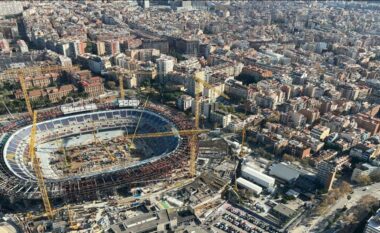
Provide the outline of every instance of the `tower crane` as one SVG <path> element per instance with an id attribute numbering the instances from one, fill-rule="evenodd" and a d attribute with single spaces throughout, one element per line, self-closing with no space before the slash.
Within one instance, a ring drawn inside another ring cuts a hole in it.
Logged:
<path id="1" fill-rule="evenodd" d="M 34 73 L 38 72 L 42 73 L 47 72 L 53 72 L 65 70 L 70 70 L 77 67 L 67 67 L 69 68 L 58 66 L 49 66 L 45 67 L 33 67 L 17 69 L 12 69 L 5 71 L 5 74 L 12 75 L 18 75 L 20 83 L 26 103 L 27 109 L 29 114 L 32 119 L 32 125 L 30 137 L 29 148 L 29 154 L 33 169 L 35 172 L 37 182 L 41 195 L 45 209 L 45 212 L 48 218 L 52 219 L 54 216 L 54 212 L 50 202 L 45 182 L 41 169 L 40 164 L 40 160 L 36 157 L 35 150 L 36 139 L 37 127 L 37 111 L 33 111 L 29 98 L 25 81 L 24 77 L 26 73 Z"/>
<path id="2" fill-rule="evenodd" d="M 227 99 L 229 99 L 229 97 L 223 93 L 217 90 L 210 84 L 201 78 L 201 76 L 205 75 L 203 71 L 197 71 L 193 77 L 194 81 L 194 86 L 195 108 L 195 122 L 194 129 L 197 130 L 199 129 L 199 117 L 200 113 L 199 109 L 200 101 L 200 93 L 201 95 L 200 85 L 209 89 L 215 89 L 213 90 L 222 96 Z M 193 177 L 196 175 L 196 153 L 197 139 L 197 135 L 193 134 L 191 137 L 189 142 L 190 146 L 190 176 Z"/>
<path id="3" fill-rule="evenodd" d="M 76 66 L 68 67 L 64 67 L 56 65 L 50 65 L 52 66 L 47 66 L 43 67 L 37 66 L 31 67 L 19 68 L 9 69 L 4 72 L 4 74 L 11 75 L 15 75 L 18 77 L 25 101 L 27 109 L 28 112 L 31 118 L 33 118 L 33 111 L 28 93 L 28 89 L 26 85 L 25 78 L 27 74 L 37 73 L 41 73 L 41 74 L 54 72 L 65 71 L 69 71 L 77 69 L 80 67 Z"/>
<path id="4" fill-rule="evenodd" d="M 125 94 L 124 85 L 123 87 L 124 83 L 124 75 L 126 74 L 130 74 L 130 71 L 125 71 L 127 70 L 120 71 L 120 70 L 116 72 L 117 77 L 119 82 L 120 100 L 124 100 L 125 98 Z"/>
<path id="5" fill-rule="evenodd" d="M 143 111 L 142 110 L 138 120 L 135 130 L 131 139 L 131 143 L 129 147 L 132 149 L 135 149 L 134 142 L 133 144 L 135 137 L 134 137 L 136 134 L 141 121 L 143 113 L 145 112 Z M 143 110 L 145 110 L 146 107 L 149 99 L 149 96 L 148 96 L 143 106 Z"/>
<path id="6" fill-rule="evenodd" d="M 137 138 L 149 138 L 164 137 L 180 135 L 181 136 L 189 136 L 196 135 L 209 132 L 209 130 L 201 129 L 196 129 L 198 130 L 192 129 L 194 130 L 183 130 L 175 131 L 177 130 L 163 132 L 147 133 L 131 135 L 125 135 L 124 138 L 129 139 L 133 137 L 136 139 Z"/>
<path id="7" fill-rule="evenodd" d="M 189 173 L 190 171 L 190 176 L 193 177 L 195 176 L 196 166 L 195 168 L 196 152 L 196 144 L 197 136 L 198 134 L 207 133 L 208 131 L 209 130 L 199 129 L 195 129 L 191 130 L 186 130 L 176 131 L 174 130 L 165 132 L 149 133 L 142 134 L 128 135 L 123 136 L 128 139 L 133 138 L 154 138 L 159 137 L 174 136 L 178 135 L 185 136 L 189 136 L 190 138 L 189 142 L 190 152 L 190 166 Z"/>
<path id="8" fill-rule="evenodd" d="M 238 158 L 243 158 L 246 154 L 243 149 L 245 145 L 246 139 L 246 129 L 245 120 L 243 125 L 242 132 L 241 138 L 242 136 L 241 148 L 238 156 L 240 157 Z M 236 170 L 234 173 L 234 187 L 233 187 L 235 191 L 238 190 L 237 185 L 237 181 Z"/>
<path id="9" fill-rule="evenodd" d="M 78 224 L 74 222 L 73 215 L 73 213 L 71 209 L 70 210 L 70 205 L 66 205 L 66 209 L 68 218 L 69 226 L 71 230 L 77 230 L 79 229 L 79 225 Z"/>
<path id="10" fill-rule="evenodd" d="M 97 132 L 96 127 L 94 121 L 93 123 L 94 130 L 93 133 L 94 141 L 96 144 L 100 144 L 101 146 L 105 151 L 109 158 L 112 162 L 115 162 L 116 160 L 115 156 L 108 150 L 107 146 L 104 145 L 101 140 L 100 141 L 96 134 Z"/>
<path id="11" fill-rule="evenodd" d="M 40 191 L 43 202 L 45 208 L 45 212 L 48 218 L 51 219 L 54 217 L 54 213 L 49 198 L 45 182 L 41 169 L 40 164 L 40 159 L 36 157 L 35 152 L 36 135 L 37 129 L 37 111 L 33 111 L 33 121 L 30 138 L 29 149 L 29 153 L 33 168 L 35 172 L 36 177 L 38 186 Z"/>
<path id="12" fill-rule="evenodd" d="M 239 157 L 241 158 L 244 157 L 245 153 L 246 154 L 243 149 L 245 145 L 246 141 L 246 127 L 244 123 L 242 130 L 242 133 L 241 138 L 242 136 L 241 148 L 239 153 Z"/>
<path id="13" fill-rule="evenodd" d="M 124 75 L 129 75 L 133 73 L 131 70 L 118 67 L 117 69 L 113 69 L 112 72 L 114 72 L 116 75 L 117 80 L 118 78 L 119 86 L 120 96 L 120 100 L 124 100 L 125 98 L 125 92 L 123 84 L 124 84 Z"/>

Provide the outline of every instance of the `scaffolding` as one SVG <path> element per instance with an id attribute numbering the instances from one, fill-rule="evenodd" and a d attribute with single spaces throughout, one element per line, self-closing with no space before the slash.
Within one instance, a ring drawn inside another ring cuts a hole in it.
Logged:
<path id="1" fill-rule="evenodd" d="M 76 177 L 52 182 L 46 179 L 46 189 L 42 189 L 41 195 L 43 199 L 47 196 L 52 199 L 59 198 L 65 198 L 73 200 L 96 199 L 103 195 L 112 194 L 119 188 L 143 185 L 147 183 L 158 182 L 163 179 L 170 180 L 179 172 L 184 174 L 189 168 L 188 163 L 192 149 L 196 155 L 198 149 L 197 146 L 191 146 L 191 136 L 184 136 L 177 148 L 170 156 L 164 156 L 152 161 L 140 165 L 118 170 L 114 172 L 100 173 L 101 174 L 85 177 Z M 27 182 L 15 176 L 11 172 L 7 171 L 7 167 L 2 160 L 0 166 L 0 186 L 4 194 L 16 199 L 38 199 L 39 184 L 34 182 Z M 158 105 L 148 102 L 145 109 L 149 111 L 154 112 L 164 117 L 173 123 L 179 131 L 184 130 L 193 130 L 193 123 L 182 114 L 173 109 L 166 106 Z M 48 119 L 63 116 L 62 112 L 53 110 L 52 112 L 38 113 L 38 118 Z M 105 108 L 112 109 L 119 109 L 116 104 L 98 105 L 99 109 Z M 46 203 L 44 203 L 47 213 L 53 213 L 52 208 Z M 8 127 L 7 129 L 14 130 L 21 126 L 16 124 Z M 25 116 L 23 125 L 27 125 L 29 122 Z M 37 177 L 42 173 L 37 171 L 36 173 Z M 36 164 L 40 161 L 35 158 Z M 31 156 L 35 156 L 33 151 Z M 44 140 L 42 137 L 38 140 Z M 0 128 L 2 130 L 6 128 Z"/>

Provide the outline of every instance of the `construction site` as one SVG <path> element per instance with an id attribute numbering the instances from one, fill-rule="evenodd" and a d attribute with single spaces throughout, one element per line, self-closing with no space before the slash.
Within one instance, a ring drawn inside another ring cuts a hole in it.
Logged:
<path id="1" fill-rule="evenodd" d="M 65 220 L 64 231 L 85 229 L 86 221 L 98 221 L 94 226 L 100 229 L 112 229 L 111 221 L 104 225 L 98 222 L 111 215 L 109 206 L 113 206 L 118 210 L 128 210 L 132 213 L 139 212 L 139 208 L 148 209 L 158 217 L 163 210 L 179 208 L 176 212 L 178 218 L 184 217 L 185 222 L 195 220 L 190 216 L 201 215 L 211 206 L 221 204 L 219 198 L 228 182 L 228 176 L 234 168 L 233 164 L 218 168 L 223 172 L 227 172 L 225 179 L 207 173 L 197 176 L 198 135 L 206 134 L 209 130 L 198 129 L 199 117 L 195 117 L 195 122 L 185 114 L 167 106 L 144 100 L 126 99 L 122 84 L 119 91 L 120 95 L 117 100 L 97 103 L 91 102 L 66 104 L 46 109 L 33 110 L 25 87 L 24 72 L 30 72 L 31 68 L 16 70 L 23 93 L 28 113 L 20 114 L 0 127 L 1 134 L 0 143 L 2 156 L 0 162 L 0 184 L 2 196 L 12 203 L 21 203 L 29 208 L 29 213 L 19 215 L 14 221 L 27 232 L 32 232 L 49 229 L 49 224 L 56 224 Z M 205 163 L 212 167 L 224 161 L 222 157 L 214 156 L 217 160 L 210 158 L 198 158 L 202 167 Z M 64 67 L 54 67 L 38 68 L 40 73 L 65 70 Z M 92 205 L 97 206 L 98 214 L 91 214 Z M 194 78 L 196 88 L 205 83 Z M 42 200 L 41 205 L 27 204 Z M 196 112 L 200 108 L 196 103 Z M 57 229 L 56 225 L 50 228 Z M 112 222 L 123 221 L 119 219 Z M 206 163 L 211 159 L 212 163 Z"/>
<path id="2" fill-rule="evenodd" d="M 40 161 L 40 165 L 48 190 L 52 197 L 59 196 L 81 196 L 85 193 L 95 193 L 103 189 L 110 191 L 110 187 L 116 188 L 127 180 L 137 182 L 157 178 L 170 177 L 169 170 L 180 169 L 188 156 L 188 147 L 187 140 L 179 138 L 178 135 L 153 138 L 132 138 L 144 133 L 155 133 L 172 130 L 184 129 L 183 121 L 172 121 L 164 116 L 147 109 L 142 110 L 136 109 L 123 109 L 94 112 L 67 116 L 37 123 L 36 144 L 36 156 Z M 3 155 L 5 166 L 5 174 L 20 180 L 24 187 L 14 187 L 10 190 L 17 189 L 15 193 L 28 198 L 34 197 L 38 187 L 32 182 L 35 178 L 32 165 L 28 156 L 28 141 L 32 126 L 30 125 L 16 130 L 13 134 L 5 135 L 6 140 L 3 150 Z M 137 122 L 140 122 L 141 126 L 137 128 Z"/>

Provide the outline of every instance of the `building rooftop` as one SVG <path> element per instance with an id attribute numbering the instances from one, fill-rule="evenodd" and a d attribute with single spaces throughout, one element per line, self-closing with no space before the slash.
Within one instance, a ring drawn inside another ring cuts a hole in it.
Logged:
<path id="1" fill-rule="evenodd" d="M 378 231 L 380 231 L 380 209 L 379 209 L 374 216 L 373 216 L 368 220 L 367 227 L 367 228 L 371 227 L 369 228 L 376 229 Z"/>

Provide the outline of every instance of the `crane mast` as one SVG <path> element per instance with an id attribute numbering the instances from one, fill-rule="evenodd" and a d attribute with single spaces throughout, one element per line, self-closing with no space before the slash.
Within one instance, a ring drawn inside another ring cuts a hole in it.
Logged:
<path id="1" fill-rule="evenodd" d="M 213 89 L 222 96 L 227 99 L 229 99 L 229 97 L 223 93 L 217 90 L 210 84 L 199 77 L 198 76 L 202 73 L 200 72 L 199 72 L 194 75 L 193 80 L 194 78 L 194 98 L 195 106 L 194 111 L 195 109 L 194 129 L 197 130 L 199 129 L 199 125 L 200 119 L 199 121 L 200 113 L 200 93 L 201 95 L 200 85 L 202 85 L 207 88 L 209 89 Z M 196 174 L 196 162 L 197 154 L 196 156 L 197 139 L 197 135 L 195 134 L 190 137 L 189 146 L 190 144 L 190 160 L 189 169 L 190 177 L 194 177 Z"/>
<path id="2" fill-rule="evenodd" d="M 29 97 L 27 90 L 26 84 L 25 82 L 24 73 L 21 71 L 19 72 L 18 73 L 20 85 L 22 90 L 26 105 L 28 113 L 29 113 L 30 117 L 33 117 L 33 112 Z"/>
<path id="3" fill-rule="evenodd" d="M 4 73 L 10 75 L 17 75 L 18 77 L 21 88 L 27 109 L 28 112 L 30 117 L 33 118 L 33 111 L 28 93 L 28 89 L 26 85 L 25 78 L 25 74 L 30 73 L 45 73 L 61 71 L 67 70 L 70 71 L 75 69 L 79 69 L 79 67 L 77 66 L 69 67 L 65 67 L 54 65 L 53 66 L 41 67 L 36 66 L 34 67 L 19 68 L 11 69 L 6 70 Z"/>
<path id="4" fill-rule="evenodd" d="M 125 99 L 125 93 L 123 83 L 124 85 L 123 76 L 121 75 L 119 75 L 119 81 L 120 95 L 120 99 L 123 100 Z"/>
<path id="5" fill-rule="evenodd" d="M 31 131 L 29 148 L 30 158 L 32 162 L 33 169 L 34 169 L 38 185 L 41 195 L 45 209 L 45 212 L 48 218 L 51 219 L 54 217 L 53 209 L 50 202 L 45 182 L 41 169 L 40 164 L 40 159 L 36 157 L 35 152 L 36 133 L 37 131 L 37 111 L 33 111 L 33 123 Z"/>

